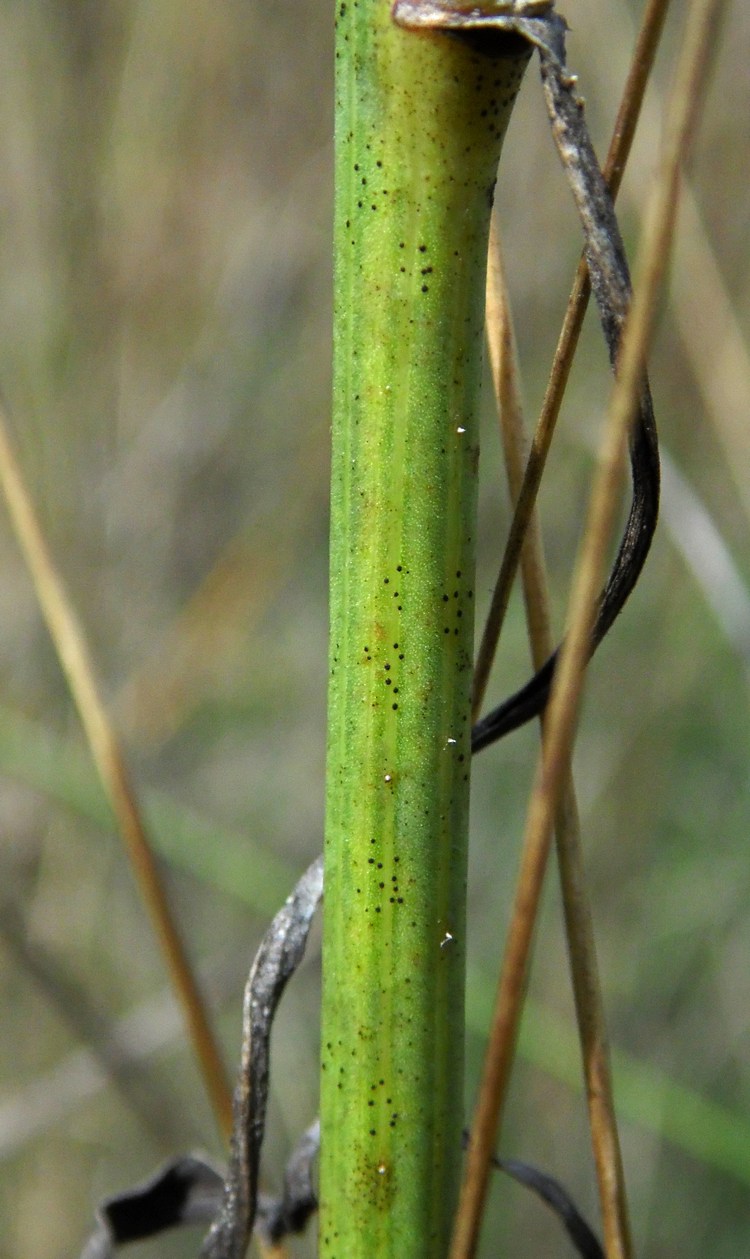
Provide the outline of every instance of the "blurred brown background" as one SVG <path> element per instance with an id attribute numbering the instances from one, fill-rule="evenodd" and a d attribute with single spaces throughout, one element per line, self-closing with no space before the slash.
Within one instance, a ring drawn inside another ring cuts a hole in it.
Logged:
<path id="1" fill-rule="evenodd" d="M 13 415 L 17 445 L 55 555 L 76 602 L 167 867 L 170 892 L 216 1008 L 228 1059 L 237 1057 L 241 979 L 270 912 L 321 844 L 325 699 L 331 228 L 332 14 L 328 6 L 231 0 L 0 0 L 0 386 Z M 746 335 L 750 310 L 747 196 L 750 14 L 730 3 L 686 194 L 671 283 L 652 360 L 652 378 L 666 461 L 661 530 L 639 590 L 593 667 L 579 743 L 577 776 L 613 1043 L 622 1054 L 623 1136 L 638 1256 L 739 1259 L 750 1236 L 750 916 L 748 694 L 750 651 L 750 376 Z M 0 510 L 0 1256 L 57 1259 L 77 1254 L 98 1198 L 143 1177 L 164 1157 L 197 1146 L 222 1153 L 196 1072 L 4 510 Z M 530 69 L 506 145 L 498 191 L 529 415 L 537 408 L 580 245 L 575 215 L 550 139 L 535 67 Z M 530 985 L 533 1002 L 502 1149 L 556 1173 L 595 1221 L 596 1199 L 576 1060 L 569 1043 L 571 1005 L 554 872 Z M 469 1083 L 472 1096 L 538 739 L 533 729 L 482 755 L 475 769 L 471 887 Z M 591 317 L 552 455 L 541 503 L 559 626 L 609 380 L 600 335 Z M 316 943 L 285 1000 L 274 1040 L 274 1091 L 266 1151 L 266 1187 L 278 1187 L 283 1159 L 316 1110 L 319 975 Z M 633 0 L 566 0 L 571 67 L 579 73 L 596 146 L 604 152 L 642 3 Z M 568 1255 L 558 1225 L 521 1189 L 495 1185 L 482 1255 Z M 633 251 L 657 152 L 661 111 L 685 6 L 675 3 L 621 202 L 625 232 Z M 495 423 L 488 400 L 483 473 L 481 582 L 488 597 L 509 514 Z M 515 601 L 492 694 L 497 699 L 524 679 L 528 668 L 520 601 Z M 100 1046 L 117 1033 L 120 1058 L 116 1083 L 82 1049 L 86 1036 Z M 199 1238 L 187 1235 L 133 1251 L 150 1257 L 195 1255 Z M 314 1255 L 314 1228 L 293 1253 Z"/>

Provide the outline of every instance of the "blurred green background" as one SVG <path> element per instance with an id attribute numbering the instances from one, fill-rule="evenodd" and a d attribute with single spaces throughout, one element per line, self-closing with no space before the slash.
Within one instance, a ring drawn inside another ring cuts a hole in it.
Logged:
<path id="1" fill-rule="evenodd" d="M 171 897 L 205 978 L 229 1061 L 237 1057 L 242 980 L 267 918 L 321 844 L 324 758 L 331 230 L 332 13 L 328 6 L 225 0 L 0 0 L 0 386 L 13 415 L 15 439 L 53 550 L 80 612 L 166 866 Z M 738 1259 L 750 1245 L 750 905 L 748 727 L 750 640 L 750 375 L 746 337 L 750 307 L 747 194 L 750 12 L 735 3 L 722 32 L 681 218 L 673 273 L 652 358 L 652 380 L 665 455 L 665 494 L 659 535 L 638 591 L 592 668 L 575 764 L 599 949 L 614 1046 L 637 1255 Z M 99 1198 L 147 1175 L 158 1161 L 192 1147 L 222 1153 L 161 967 L 3 509 L 0 513 L 0 1255 L 9 1259 L 58 1259 L 77 1254 Z M 498 193 L 529 415 L 537 409 L 580 244 L 575 215 L 553 148 L 533 65 L 509 130 Z M 596 1222 L 596 1197 L 575 1050 L 556 879 L 552 871 L 536 952 L 528 1018 L 502 1150 L 552 1171 Z M 475 766 L 470 894 L 469 1103 L 474 1090 L 537 745 L 534 728 L 483 754 Z M 559 627 L 609 382 L 600 334 L 590 316 L 540 500 Z M 285 999 L 276 1029 L 264 1186 L 278 1189 L 284 1158 L 316 1112 L 319 975 L 317 938 Z M 568 0 L 570 65 L 579 73 L 595 143 L 604 152 L 642 3 L 628 0 Z M 557 1257 L 572 1253 L 554 1220 L 522 1189 L 496 1183 L 481 1255 Z M 660 118 L 685 5 L 675 3 L 620 204 L 632 251 L 658 148 Z M 483 470 L 480 582 L 486 606 L 510 513 L 488 388 Z M 498 699 L 525 679 L 528 665 L 521 605 L 514 600 L 492 693 Z M 197 1236 L 142 1247 L 144 1257 L 195 1255 Z M 100 1055 L 120 1056 L 115 1081 L 83 1045 L 93 1030 Z M 314 1229 L 292 1252 L 314 1255 Z"/>

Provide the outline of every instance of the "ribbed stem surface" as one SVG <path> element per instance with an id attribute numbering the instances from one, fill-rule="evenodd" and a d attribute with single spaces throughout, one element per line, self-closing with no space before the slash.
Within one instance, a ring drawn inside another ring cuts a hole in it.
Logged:
<path id="1" fill-rule="evenodd" d="M 470 689 L 473 646 L 475 508 L 478 455 L 477 406 L 482 350 L 483 302 L 489 214 L 502 134 L 529 54 L 515 40 L 499 39 L 492 57 L 455 37 L 401 31 L 382 0 L 347 0 L 338 7 L 336 139 L 335 322 L 331 580 L 331 627 L 325 898 L 320 1254 L 328 1259 L 437 1259 L 447 1251 L 461 1156 L 466 847 L 468 818 Z"/>

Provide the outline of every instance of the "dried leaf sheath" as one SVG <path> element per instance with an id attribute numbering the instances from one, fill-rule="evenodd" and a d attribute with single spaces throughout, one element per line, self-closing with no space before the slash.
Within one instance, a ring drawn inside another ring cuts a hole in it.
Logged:
<path id="1" fill-rule="evenodd" d="M 240 1072 L 234 1100 L 234 1124 L 231 1159 L 225 1183 L 222 1205 L 201 1252 L 205 1259 L 244 1259 L 256 1215 L 260 1151 L 264 1133 L 269 1080 L 270 1037 L 273 1018 L 287 982 L 303 957 L 312 919 L 322 895 L 322 859 L 318 858 L 307 870 L 265 934 L 248 978 L 243 1005 L 243 1030 Z"/>
<path id="2" fill-rule="evenodd" d="M 322 896 L 322 858 L 318 857 L 307 869 L 267 930 L 254 959 L 245 989 L 239 1076 L 235 1093 L 231 1161 L 224 1177 L 201 1156 L 191 1155 L 174 1160 L 140 1185 L 103 1201 L 98 1209 L 96 1227 L 82 1253 L 82 1259 L 110 1259 L 118 1247 L 132 1241 L 153 1236 L 169 1228 L 198 1223 L 212 1224 L 200 1253 L 207 1259 L 244 1259 L 254 1226 L 264 1241 L 273 1244 L 288 1233 L 301 1230 L 317 1205 L 312 1182 L 311 1164 L 318 1150 L 318 1121 L 302 1137 L 287 1166 L 283 1193 L 279 1201 L 258 1195 L 260 1153 L 264 1134 L 269 1082 L 270 1039 L 273 1021 L 287 982 L 303 958 L 313 916 Z"/>

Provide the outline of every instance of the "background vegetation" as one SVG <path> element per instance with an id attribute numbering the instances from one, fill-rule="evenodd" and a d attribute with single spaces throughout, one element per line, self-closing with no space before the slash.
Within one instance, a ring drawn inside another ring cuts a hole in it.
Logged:
<path id="1" fill-rule="evenodd" d="M 325 699 L 330 300 L 331 12 L 326 5 L 262 6 L 250 0 L 3 0 L 0 4 L 0 385 L 15 417 L 15 437 L 50 539 L 82 616 L 160 846 L 169 858 L 170 891 L 213 997 L 229 1059 L 237 1056 L 241 981 L 268 915 L 321 844 Z M 603 973 L 623 1103 L 625 1156 L 639 1256 L 734 1259 L 746 1252 L 750 1211 L 750 926 L 748 672 L 750 657 L 750 376 L 746 338 L 750 299 L 746 198 L 749 13 L 735 4 L 722 38 L 683 211 L 673 280 L 651 368 L 667 468 L 661 529 L 638 593 L 592 669 L 576 764 Z M 22 563 L 0 511 L 0 885 L 3 904 L 0 946 L 0 1253 L 54 1259 L 77 1252 L 97 1198 L 143 1176 L 163 1157 L 197 1145 L 222 1151 Z M 580 243 L 574 212 L 556 160 L 533 67 L 509 131 L 498 192 L 529 412 L 538 404 Z M 551 878 L 504 1151 L 538 1163 L 562 1178 L 593 1217 L 595 1200 L 555 882 Z M 470 1098 L 511 890 L 497 873 L 518 845 L 538 734 L 530 729 L 482 755 L 475 766 L 470 906 Z M 591 452 L 608 389 L 604 349 L 591 319 L 543 489 L 542 508 L 554 594 L 560 611 L 582 518 Z M 274 1042 L 275 1087 L 266 1152 L 268 1186 L 317 1105 L 318 972 L 315 947 L 282 1007 Z M 594 138 L 604 151 L 641 4 L 624 0 L 568 0 L 570 62 L 580 75 Z M 483 1255 L 565 1254 L 557 1225 L 519 1188 L 495 1186 Z M 633 247 L 658 141 L 660 94 L 666 84 L 682 6 L 675 5 L 621 200 L 626 234 Z M 495 425 L 488 402 L 483 468 L 480 589 L 488 597 L 509 514 Z M 94 1011 L 136 1061 L 113 1084 L 82 1051 L 81 1031 Z M 492 695 L 499 698 L 527 675 L 522 608 L 514 603 Z M 196 1238 L 159 1242 L 159 1255 L 194 1254 Z M 701 1111 L 677 1085 L 712 1103 Z M 313 1233 L 294 1252 L 314 1254 Z"/>

